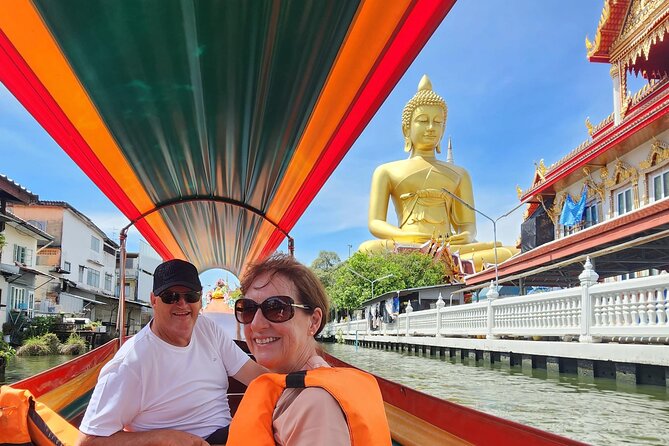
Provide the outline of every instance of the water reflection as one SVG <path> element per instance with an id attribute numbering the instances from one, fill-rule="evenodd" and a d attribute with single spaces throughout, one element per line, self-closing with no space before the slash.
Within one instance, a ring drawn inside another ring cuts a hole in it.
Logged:
<path id="1" fill-rule="evenodd" d="M 356 351 L 354 346 L 335 344 L 323 344 L 324 349 L 338 358 L 383 377 L 435 396 L 495 415 L 592 444 L 604 445 L 623 444 L 646 445 L 669 445 L 669 396 L 666 387 L 639 385 L 632 391 L 620 391 L 614 379 L 596 378 L 580 378 L 575 374 L 548 375 L 545 369 L 535 369 L 524 373 L 521 367 L 505 367 L 498 364 L 488 367 L 471 360 L 458 361 L 454 358 L 434 359 L 417 354 L 386 351 L 362 347 Z"/>
<path id="2" fill-rule="evenodd" d="M 12 357 L 6 367 L 4 375 L 0 373 L 0 384 L 9 384 L 36 374 L 75 358 L 71 355 L 49 355 L 47 356 L 16 356 Z"/>

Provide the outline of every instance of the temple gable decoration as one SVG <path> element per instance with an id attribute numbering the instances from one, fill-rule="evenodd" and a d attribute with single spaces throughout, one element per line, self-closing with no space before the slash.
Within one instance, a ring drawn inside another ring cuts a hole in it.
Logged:
<path id="1" fill-rule="evenodd" d="M 627 90 L 627 75 L 629 71 L 642 76 L 649 81 L 658 80 L 669 74 L 669 39 L 665 38 L 669 31 L 669 0 L 606 0 L 593 42 L 586 37 L 585 43 L 589 60 L 593 62 L 603 62 L 612 64 L 611 72 L 616 96 L 616 125 L 625 116 L 632 102 L 632 98 Z"/>
<path id="2" fill-rule="evenodd" d="M 646 170 L 661 164 L 665 161 L 669 159 L 669 144 L 659 140 L 655 140 L 652 145 L 647 159 L 642 161 L 639 165 L 640 169 Z"/>

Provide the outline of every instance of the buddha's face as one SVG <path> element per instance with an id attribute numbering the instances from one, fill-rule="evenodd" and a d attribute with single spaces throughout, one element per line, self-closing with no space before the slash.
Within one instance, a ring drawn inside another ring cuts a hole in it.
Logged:
<path id="1" fill-rule="evenodd" d="M 409 131 L 409 136 L 414 149 L 419 151 L 432 150 L 438 145 L 443 135 L 445 127 L 445 117 L 443 109 L 437 105 L 423 105 L 416 108 L 412 115 Z"/>

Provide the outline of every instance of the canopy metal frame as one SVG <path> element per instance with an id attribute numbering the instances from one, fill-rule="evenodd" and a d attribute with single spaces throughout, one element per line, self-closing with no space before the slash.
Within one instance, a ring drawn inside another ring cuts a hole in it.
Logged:
<path id="1" fill-rule="evenodd" d="M 208 202 L 223 203 L 242 208 L 260 217 L 271 224 L 278 230 L 285 235 L 288 241 L 288 247 L 290 255 L 294 257 L 294 240 L 287 232 L 260 210 L 246 203 L 226 197 L 207 195 L 194 195 L 171 199 L 158 203 L 155 207 L 135 218 L 128 224 L 121 229 L 119 237 L 120 245 L 120 274 L 119 301 L 117 323 L 117 329 L 119 333 L 119 348 L 123 345 L 124 339 L 123 331 L 125 324 L 125 265 L 127 257 L 126 243 L 128 230 L 139 221 L 144 219 L 154 213 L 166 208 L 192 202 Z"/>

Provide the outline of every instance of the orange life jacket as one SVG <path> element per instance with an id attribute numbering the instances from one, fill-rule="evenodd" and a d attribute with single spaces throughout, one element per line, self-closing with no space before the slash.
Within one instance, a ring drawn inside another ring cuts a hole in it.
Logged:
<path id="1" fill-rule="evenodd" d="M 72 446 L 78 437 L 78 430 L 57 414 L 46 406 L 34 400 L 29 390 L 15 389 L 9 386 L 1 386 L 0 391 L 0 445 Z"/>
<path id="2" fill-rule="evenodd" d="M 248 445 L 275 445 L 273 430 L 273 414 L 279 398 L 286 388 L 295 388 L 318 387 L 327 391 L 338 403 L 345 415 L 349 430 L 351 446 L 387 446 L 391 444 L 390 433 L 380 390 L 375 378 L 371 375 L 355 369 L 322 367 L 314 370 L 296 372 L 289 374 L 264 374 L 254 380 L 248 388 L 231 423 L 227 446 Z"/>

